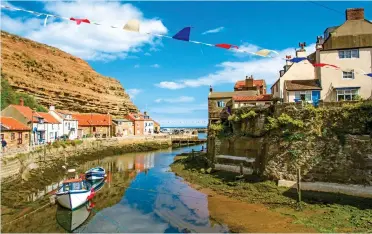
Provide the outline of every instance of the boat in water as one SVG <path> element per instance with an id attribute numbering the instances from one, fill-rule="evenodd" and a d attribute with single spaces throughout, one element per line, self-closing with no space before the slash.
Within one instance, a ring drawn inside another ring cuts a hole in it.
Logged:
<path id="1" fill-rule="evenodd" d="M 79 208 L 93 198 L 95 194 L 95 192 L 102 188 L 104 184 L 104 179 L 94 182 L 90 182 L 86 181 L 81 178 L 76 179 L 71 179 L 63 181 L 62 185 L 59 189 L 56 194 L 56 199 L 60 205 L 68 209 L 73 210 Z"/>
<path id="2" fill-rule="evenodd" d="M 68 232 L 72 232 L 84 223 L 88 218 L 91 212 L 91 207 L 89 203 L 88 203 L 74 210 L 67 209 L 61 206 L 58 206 L 56 214 L 56 219 L 58 224 Z"/>
<path id="3" fill-rule="evenodd" d="M 85 178 L 88 180 L 98 180 L 103 179 L 106 175 L 105 169 L 101 167 L 94 167 L 96 168 L 92 168 L 85 172 Z"/>

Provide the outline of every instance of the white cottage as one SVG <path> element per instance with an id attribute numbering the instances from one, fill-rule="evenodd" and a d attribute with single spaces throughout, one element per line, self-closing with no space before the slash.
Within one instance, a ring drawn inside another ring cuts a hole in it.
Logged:
<path id="1" fill-rule="evenodd" d="M 54 106 L 50 106 L 49 110 L 49 114 L 51 115 L 61 123 L 61 126 L 59 130 L 59 136 L 62 137 L 66 137 L 71 140 L 77 139 L 78 120 L 74 119 L 72 116 L 72 114 L 67 111 L 57 110 L 56 111 Z"/>

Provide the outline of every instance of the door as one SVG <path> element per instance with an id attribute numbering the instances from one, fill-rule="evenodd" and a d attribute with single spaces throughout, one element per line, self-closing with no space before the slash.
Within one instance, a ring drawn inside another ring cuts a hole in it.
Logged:
<path id="1" fill-rule="evenodd" d="M 319 101 L 320 97 L 320 91 L 312 91 L 312 96 L 313 104 L 314 106 L 318 106 Z"/>

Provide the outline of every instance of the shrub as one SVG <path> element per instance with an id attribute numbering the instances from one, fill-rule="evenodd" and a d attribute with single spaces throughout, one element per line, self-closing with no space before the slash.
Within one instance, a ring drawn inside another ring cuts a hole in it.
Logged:
<path id="1" fill-rule="evenodd" d="M 254 110 L 251 110 L 247 113 L 243 113 L 241 116 L 242 120 L 243 119 L 249 118 L 248 119 L 254 118 L 258 115 L 257 114 Z"/>

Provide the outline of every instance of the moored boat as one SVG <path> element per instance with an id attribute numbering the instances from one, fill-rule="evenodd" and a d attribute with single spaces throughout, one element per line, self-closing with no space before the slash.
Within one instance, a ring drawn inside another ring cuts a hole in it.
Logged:
<path id="1" fill-rule="evenodd" d="M 100 180 L 104 178 L 106 174 L 105 171 L 105 169 L 101 167 L 94 167 L 96 168 L 92 168 L 85 172 L 85 178 L 88 180 Z"/>
<path id="2" fill-rule="evenodd" d="M 64 207 L 68 209 L 73 210 L 83 205 L 90 199 L 94 196 L 94 187 L 90 188 L 88 188 L 87 184 L 80 178 L 78 179 L 73 179 L 65 180 L 60 188 L 56 194 L 56 198 L 59 204 Z"/>

